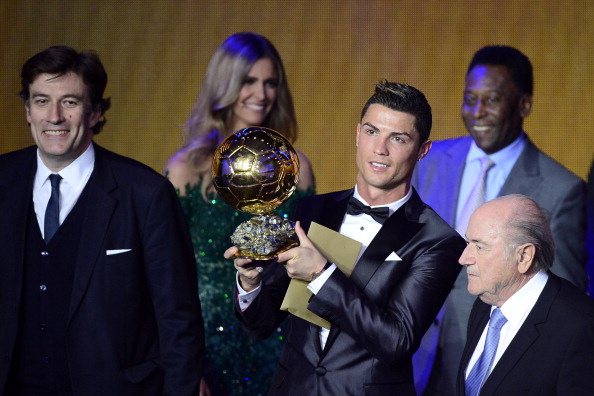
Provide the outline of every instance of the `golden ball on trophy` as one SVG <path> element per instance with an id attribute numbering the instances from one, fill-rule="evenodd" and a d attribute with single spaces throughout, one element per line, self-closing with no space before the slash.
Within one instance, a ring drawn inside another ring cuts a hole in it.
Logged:
<path id="1" fill-rule="evenodd" d="M 236 132 L 224 140 L 217 148 L 213 157 L 213 184 L 218 193 L 227 204 L 241 211 L 257 215 L 239 226 L 231 237 L 232 243 L 239 248 L 238 256 L 261 260 L 272 259 L 277 254 L 290 248 L 295 245 L 293 223 L 271 212 L 289 198 L 296 188 L 298 180 L 299 166 L 298 155 L 288 140 L 276 131 L 262 127 L 250 127 Z"/>

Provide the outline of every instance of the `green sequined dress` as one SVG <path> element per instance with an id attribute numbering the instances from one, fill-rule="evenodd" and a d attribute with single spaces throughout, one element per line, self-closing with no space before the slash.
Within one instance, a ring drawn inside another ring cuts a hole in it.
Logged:
<path id="1" fill-rule="evenodd" d="M 236 271 L 231 261 L 223 259 L 223 252 L 231 245 L 230 236 L 238 225 L 253 215 L 240 212 L 228 205 L 215 193 L 208 194 L 208 200 L 204 200 L 198 186 L 187 188 L 185 196 L 179 196 L 182 206 L 188 220 L 198 268 L 199 292 L 204 320 L 207 357 L 204 376 L 213 396 L 249 396 L 266 395 L 280 354 L 283 336 L 282 326 L 268 339 L 258 342 L 251 341 L 244 332 L 234 313 L 234 300 Z M 275 212 L 287 219 L 297 200 L 308 195 L 312 195 L 313 191 L 297 191 Z"/>

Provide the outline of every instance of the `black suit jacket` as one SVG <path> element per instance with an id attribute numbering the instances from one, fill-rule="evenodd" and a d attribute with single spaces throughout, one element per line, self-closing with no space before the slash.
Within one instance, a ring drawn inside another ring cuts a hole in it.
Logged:
<path id="1" fill-rule="evenodd" d="M 89 199 L 85 209 L 69 311 L 67 342 L 71 381 L 75 395 L 198 395 L 204 344 L 201 312 L 198 299 L 195 263 L 187 228 L 174 189 L 166 179 L 142 164 L 110 152 L 95 145 L 95 163 L 93 172 L 86 187 Z M 18 329 L 22 289 L 24 252 L 27 218 L 32 197 L 33 178 L 36 170 L 36 146 L 0 156 L 0 294 L 0 391 L 5 387 Z M 120 249 L 131 249 L 118 254 L 107 254 Z"/>
<path id="2" fill-rule="evenodd" d="M 539 298 L 523 324 L 487 379 L 480 393 L 481 396 L 501 395 L 570 396 L 594 394 L 594 302 L 569 282 L 549 272 L 549 278 Z M 477 299 L 470 315 L 468 329 L 468 340 L 464 349 L 457 380 L 458 395 L 464 396 L 465 370 L 490 316 L 491 306 Z"/>
<path id="3" fill-rule="evenodd" d="M 319 328 L 295 316 L 291 316 L 285 345 L 270 391 L 270 395 L 415 395 L 411 362 L 411 356 L 443 303 L 460 269 L 457 260 L 465 246 L 461 237 L 451 228 L 413 192 L 411 199 L 387 220 L 358 262 L 350 278 L 338 270 L 333 273 L 318 293 L 310 299 L 308 309 L 331 322 L 332 328 L 323 352 L 319 340 Z M 282 265 L 273 265 L 265 270 L 261 292 L 246 311 L 238 313 L 252 337 L 259 339 L 269 335 L 287 313 L 278 310 L 290 280 Z M 295 216 L 307 230 L 312 221 L 338 231 L 345 216 L 347 204 L 354 190 L 349 190 L 302 199 Z M 385 261 L 394 251 L 403 260 Z"/>

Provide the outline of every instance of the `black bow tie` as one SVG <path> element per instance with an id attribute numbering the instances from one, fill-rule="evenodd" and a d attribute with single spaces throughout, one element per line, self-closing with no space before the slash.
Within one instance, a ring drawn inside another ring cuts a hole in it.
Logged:
<path id="1" fill-rule="evenodd" d="M 389 211 L 388 207 L 384 207 L 372 208 L 364 204 L 354 197 L 351 197 L 349 203 L 348 202 L 347 214 L 354 215 L 358 215 L 363 213 L 371 216 L 377 223 L 383 224 L 389 216 Z"/>

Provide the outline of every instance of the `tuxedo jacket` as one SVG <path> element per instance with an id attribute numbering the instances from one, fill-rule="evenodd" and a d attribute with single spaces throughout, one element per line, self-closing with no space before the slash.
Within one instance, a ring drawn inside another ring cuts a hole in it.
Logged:
<path id="1" fill-rule="evenodd" d="M 513 167 L 498 195 L 523 194 L 535 200 L 549 215 L 549 222 L 556 242 L 555 259 L 551 271 L 572 282 L 581 290 L 585 291 L 588 283 L 585 267 L 586 259 L 586 219 L 585 215 L 586 189 L 585 182 L 541 151 L 527 137 L 526 146 Z M 469 314 L 475 298 L 468 293 L 466 271 L 462 270 L 445 304 L 445 315 L 431 327 L 420 348 L 422 358 L 415 356 L 415 372 L 418 378 L 420 373 L 430 371 L 435 353 L 435 345 L 439 344 L 441 348 L 439 370 L 433 373 L 434 394 L 451 396 L 456 392 L 456 372 L 464 345 Z M 422 199 L 429 205 L 450 225 L 455 225 L 458 196 L 467 155 L 472 142 L 472 136 L 434 142 L 429 154 L 417 164 L 413 178 L 413 183 Z M 418 383 L 423 383 L 423 379 L 417 378 Z"/>
<path id="2" fill-rule="evenodd" d="M 77 252 L 67 328 L 67 354 L 70 378 L 74 395 L 198 395 L 204 345 L 202 319 L 198 297 L 195 262 L 186 224 L 173 187 L 165 178 L 138 162 L 115 154 L 95 145 L 95 160 L 94 169 L 85 188 L 89 198 L 85 207 L 80 246 L 76 246 Z M 19 314 L 21 308 L 27 216 L 31 213 L 33 180 L 36 170 L 36 146 L 0 156 L 0 295 L 0 395 L 5 387 L 19 329 Z"/>
<path id="3" fill-rule="evenodd" d="M 465 246 L 463 239 L 431 209 L 422 202 L 414 190 L 412 197 L 386 221 L 359 260 L 349 279 L 339 269 L 335 270 L 317 294 L 310 298 L 308 309 L 331 323 L 331 330 L 323 351 L 318 337 L 321 328 L 290 314 L 288 332 L 277 370 L 272 380 L 270 395 L 288 396 L 295 395 L 416 395 L 413 383 L 411 357 L 425 331 L 434 319 L 460 269 L 457 260 Z M 265 339 L 288 313 L 278 310 L 290 280 L 282 265 L 273 264 L 264 271 L 261 292 L 244 312 L 236 311 L 253 339 Z M 353 189 L 306 198 L 300 201 L 295 217 L 307 231 L 312 220 L 338 232 L 346 213 L 347 204 L 353 193 Z M 385 261 L 394 251 L 401 260 Z"/>
<path id="4" fill-rule="evenodd" d="M 574 286 L 565 280 L 549 272 L 549 278 L 538 300 L 515 336 L 487 378 L 480 392 L 480 396 L 512 395 L 525 396 L 563 396 L 590 395 L 594 393 L 594 302 Z M 465 396 L 464 378 L 466 368 L 490 316 L 491 306 L 477 299 L 472 309 L 468 329 L 468 340 L 464 349 L 457 380 L 458 396 Z"/>

